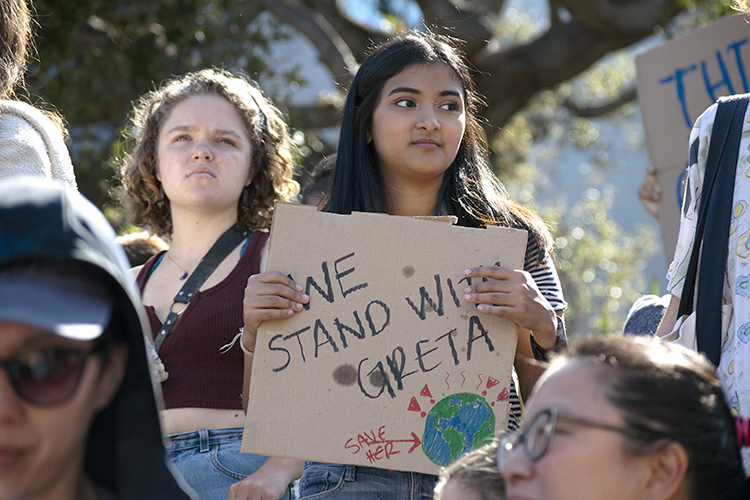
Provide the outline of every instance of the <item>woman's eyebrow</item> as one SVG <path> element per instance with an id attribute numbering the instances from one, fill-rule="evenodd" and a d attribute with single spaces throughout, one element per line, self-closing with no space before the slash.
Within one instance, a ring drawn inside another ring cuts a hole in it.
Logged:
<path id="1" fill-rule="evenodd" d="M 216 132 L 220 135 L 227 135 L 232 136 L 238 139 L 241 139 L 242 137 L 241 135 L 232 130 L 226 129 L 218 129 Z"/>
<path id="2" fill-rule="evenodd" d="M 463 98 L 462 97 L 461 93 L 456 91 L 450 90 L 445 90 L 441 92 L 440 91 L 440 96 L 454 96 L 459 98 Z"/>
<path id="3" fill-rule="evenodd" d="M 198 129 L 197 128 L 197 127 L 189 125 L 177 125 L 173 127 L 166 131 L 167 134 L 171 134 L 177 132 L 192 132 Z"/>
<path id="4" fill-rule="evenodd" d="M 388 96 L 398 93 L 408 93 L 417 95 L 421 95 L 422 91 L 414 88 L 408 87 L 396 87 L 389 92 Z M 460 99 L 462 98 L 461 93 L 457 91 L 451 90 L 442 90 L 439 95 L 442 97 L 449 96 L 454 96 Z"/>
<path id="5" fill-rule="evenodd" d="M 389 96 L 393 94 L 400 93 L 422 94 L 423 93 L 419 90 L 414 88 L 408 87 L 396 87 L 389 92 Z"/>
<path id="6" fill-rule="evenodd" d="M 190 125 L 177 125 L 168 130 L 167 133 L 182 132 L 192 132 L 199 129 L 198 127 Z M 227 129 L 217 129 L 216 133 L 220 135 L 228 135 L 233 136 L 239 139 L 243 137 L 233 130 Z"/>

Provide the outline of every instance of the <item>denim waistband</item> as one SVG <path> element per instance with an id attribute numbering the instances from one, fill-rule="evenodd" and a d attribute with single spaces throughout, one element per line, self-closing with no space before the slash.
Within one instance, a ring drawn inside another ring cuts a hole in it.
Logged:
<path id="1" fill-rule="evenodd" d="M 172 452 L 189 449 L 197 449 L 201 452 L 208 452 L 212 445 L 226 444 L 233 442 L 241 441 L 243 433 L 243 427 L 227 427 L 229 428 L 209 429 L 202 428 L 196 431 L 169 435 L 164 437 L 165 446 L 169 452 Z"/>

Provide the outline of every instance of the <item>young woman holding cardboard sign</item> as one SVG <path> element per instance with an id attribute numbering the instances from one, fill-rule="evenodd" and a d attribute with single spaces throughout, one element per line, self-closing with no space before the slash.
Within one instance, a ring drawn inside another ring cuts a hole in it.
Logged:
<path id="1" fill-rule="evenodd" d="M 511 319 L 519 325 L 518 359 L 544 358 L 547 351 L 565 345 L 562 312 L 566 307 L 550 255 L 551 237 L 543 222 L 533 213 L 511 202 L 489 167 L 486 140 L 475 111 L 481 100 L 476 92 L 466 61 L 447 39 L 431 34 L 412 33 L 391 38 L 368 56 L 357 72 L 345 105 L 337 159 L 327 211 L 349 215 L 352 211 L 379 212 L 405 216 L 457 215 L 459 225 L 475 227 L 494 224 L 528 230 L 529 234 L 524 270 L 488 267 L 465 270 L 464 276 L 479 280 L 465 289 L 464 301 L 477 305 L 478 311 Z M 300 485 L 302 499 L 311 498 L 430 498 L 437 478 L 426 474 L 307 462 Z M 302 288 L 281 273 L 272 271 L 250 277 L 245 294 L 245 333 L 243 341 L 247 349 L 254 350 L 255 335 L 260 324 L 266 320 L 286 318 L 301 310 L 310 298 L 302 293 Z M 531 386 L 536 377 L 529 364 L 516 363 L 524 388 Z M 512 388 L 510 426 L 516 428 L 521 409 Z"/>

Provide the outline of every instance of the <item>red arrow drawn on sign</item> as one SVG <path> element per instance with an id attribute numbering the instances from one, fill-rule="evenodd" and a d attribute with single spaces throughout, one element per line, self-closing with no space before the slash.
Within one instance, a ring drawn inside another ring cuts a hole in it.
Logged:
<path id="1" fill-rule="evenodd" d="M 393 443 L 409 442 L 413 443 L 412 447 L 409 449 L 408 454 L 413 452 L 416 448 L 422 444 L 422 443 L 418 436 L 413 432 L 411 432 L 411 439 L 404 439 L 400 440 L 392 439 L 391 440 L 385 439 L 381 441 L 374 441 L 369 444 L 373 445 Z"/>

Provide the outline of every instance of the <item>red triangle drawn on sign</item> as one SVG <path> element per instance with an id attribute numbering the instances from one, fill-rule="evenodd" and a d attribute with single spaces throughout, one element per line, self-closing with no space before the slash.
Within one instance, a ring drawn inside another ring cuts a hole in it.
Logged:
<path id="1" fill-rule="evenodd" d="M 486 384 L 486 388 L 489 389 L 500 383 L 498 380 L 491 377 L 488 377 L 487 383 Z"/>
<path id="2" fill-rule="evenodd" d="M 499 401 L 504 400 L 509 398 L 509 392 L 507 387 L 503 389 L 498 396 L 497 401 Z"/>
<path id="3" fill-rule="evenodd" d="M 408 407 L 408 411 L 421 411 L 421 408 L 418 402 L 415 397 L 412 397 L 410 403 Z"/>
<path id="4" fill-rule="evenodd" d="M 431 393 L 427 385 L 426 384 L 420 393 L 421 396 L 428 397 L 432 397 Z"/>

